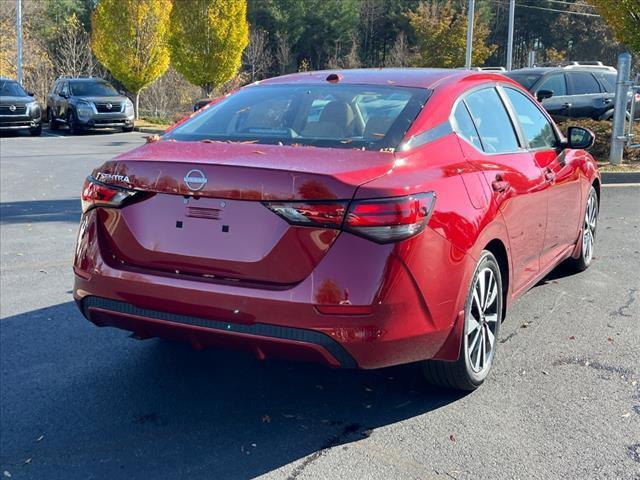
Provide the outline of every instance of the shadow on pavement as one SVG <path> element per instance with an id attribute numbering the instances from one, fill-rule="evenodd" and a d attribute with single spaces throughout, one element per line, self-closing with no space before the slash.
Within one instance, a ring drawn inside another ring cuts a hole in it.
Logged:
<path id="1" fill-rule="evenodd" d="M 348 444 L 372 434 L 375 429 L 435 410 L 461 398 L 460 394 L 424 387 L 416 367 L 408 366 L 375 371 L 335 370 L 313 365 L 272 360 L 262 362 L 244 354 L 219 351 L 197 352 L 186 346 L 156 340 L 138 341 L 128 338 L 126 332 L 95 327 L 82 318 L 72 302 L 4 318 L 0 323 L 1 394 L 3 434 L 0 443 L 2 469 L 19 473 L 21 478 L 75 478 L 90 475 L 100 478 L 248 478 L 263 474 L 313 453 L 289 475 L 294 479 L 328 447 L 350 448 Z"/>
<path id="2" fill-rule="evenodd" d="M 27 223 L 50 222 L 64 222 L 79 223 L 81 212 L 80 198 L 73 199 L 43 200 L 8 202 L 0 203 L 0 224 L 5 225 L 10 224 Z"/>

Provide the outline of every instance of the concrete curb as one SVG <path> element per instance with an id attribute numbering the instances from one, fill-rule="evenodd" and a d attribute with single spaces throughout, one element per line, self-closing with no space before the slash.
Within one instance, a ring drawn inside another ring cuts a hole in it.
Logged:
<path id="1" fill-rule="evenodd" d="M 602 181 L 603 185 L 612 184 L 640 183 L 640 172 L 601 172 Z"/>
<path id="2" fill-rule="evenodd" d="M 161 135 L 166 129 L 167 128 L 146 127 L 134 127 L 134 131 L 142 133 L 152 134 L 156 134 Z"/>

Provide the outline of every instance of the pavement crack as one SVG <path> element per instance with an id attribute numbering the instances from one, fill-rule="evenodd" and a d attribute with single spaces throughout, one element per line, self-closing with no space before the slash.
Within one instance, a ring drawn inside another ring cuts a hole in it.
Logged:
<path id="1" fill-rule="evenodd" d="M 629 289 L 628 294 L 628 298 L 626 302 L 615 311 L 611 312 L 610 316 L 617 316 L 632 317 L 632 314 L 626 312 L 635 302 L 637 298 L 638 289 L 632 288 L 634 289 Z"/>
<path id="2" fill-rule="evenodd" d="M 597 361 L 591 361 L 585 358 L 575 357 L 568 357 L 566 358 L 560 359 L 553 362 L 552 366 L 574 365 L 585 366 L 599 371 L 603 371 L 614 374 L 623 375 L 627 380 L 634 376 L 634 371 L 628 368 L 609 365 L 601 363 Z"/>
<path id="3" fill-rule="evenodd" d="M 356 423 L 352 423 L 343 427 L 342 431 L 332 436 L 324 443 L 320 449 L 309 456 L 299 465 L 295 468 L 287 478 L 287 480 L 295 480 L 300 476 L 307 467 L 319 459 L 324 455 L 332 448 L 344 442 L 348 438 L 359 432 L 362 437 L 366 438 L 370 436 L 374 428 L 362 428 L 360 424 Z"/>

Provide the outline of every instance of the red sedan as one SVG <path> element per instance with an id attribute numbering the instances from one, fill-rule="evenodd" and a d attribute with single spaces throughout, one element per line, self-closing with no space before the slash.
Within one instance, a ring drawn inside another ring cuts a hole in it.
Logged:
<path id="1" fill-rule="evenodd" d="M 82 192 L 83 211 L 74 263 L 76 300 L 83 314 L 94 324 L 131 330 L 139 338 L 160 337 L 189 342 L 196 348 L 213 346 L 251 349 L 260 359 L 276 356 L 321 362 L 334 367 L 376 368 L 419 361 L 428 380 L 451 388 L 470 390 L 482 384 L 493 364 L 501 322 L 512 302 L 564 260 L 580 271 L 592 261 L 601 182 L 594 159 L 585 151 L 594 142 L 592 133 L 573 126 L 565 137 L 533 97 L 512 80 L 495 73 L 423 69 L 379 70 L 298 73 L 252 84 L 207 106 L 154 141 L 105 163 L 88 177 Z"/>

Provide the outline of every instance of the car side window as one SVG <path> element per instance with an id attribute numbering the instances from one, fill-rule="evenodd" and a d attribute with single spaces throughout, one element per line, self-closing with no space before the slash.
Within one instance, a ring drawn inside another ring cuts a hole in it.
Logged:
<path id="1" fill-rule="evenodd" d="M 68 82 L 63 82 L 62 84 L 62 88 L 60 89 L 60 93 L 61 95 L 64 94 L 68 95 L 69 90 L 68 86 Z"/>
<path id="2" fill-rule="evenodd" d="M 587 72 L 568 72 L 569 90 L 571 95 L 600 93 L 600 87 L 598 83 L 591 73 Z"/>
<path id="3" fill-rule="evenodd" d="M 465 97 L 465 101 L 480 136 L 484 151 L 488 153 L 500 153 L 513 152 L 519 150 L 519 143 L 513 125 L 505 107 L 495 88 L 491 87 L 473 92 Z"/>
<path id="4" fill-rule="evenodd" d="M 455 124 L 454 128 L 459 135 L 473 145 L 479 150 L 484 150 L 478 133 L 468 110 L 464 102 L 465 101 L 460 101 L 456 107 L 453 115 Z"/>
<path id="5" fill-rule="evenodd" d="M 546 90 L 553 91 L 554 96 L 566 96 L 566 83 L 564 74 L 553 74 L 544 79 L 540 86 L 536 89 L 539 91 L 542 90 Z"/>
<path id="6" fill-rule="evenodd" d="M 614 73 L 610 73 L 598 72 L 594 74 L 604 88 L 607 93 L 611 93 L 615 92 L 615 88 L 617 79 L 617 75 Z"/>
<path id="7" fill-rule="evenodd" d="M 551 149 L 556 147 L 557 141 L 553 127 L 546 117 L 534 103 L 534 102 L 522 93 L 512 88 L 503 89 L 512 105 L 512 106 L 530 149 L 540 149 L 544 148 Z"/>

